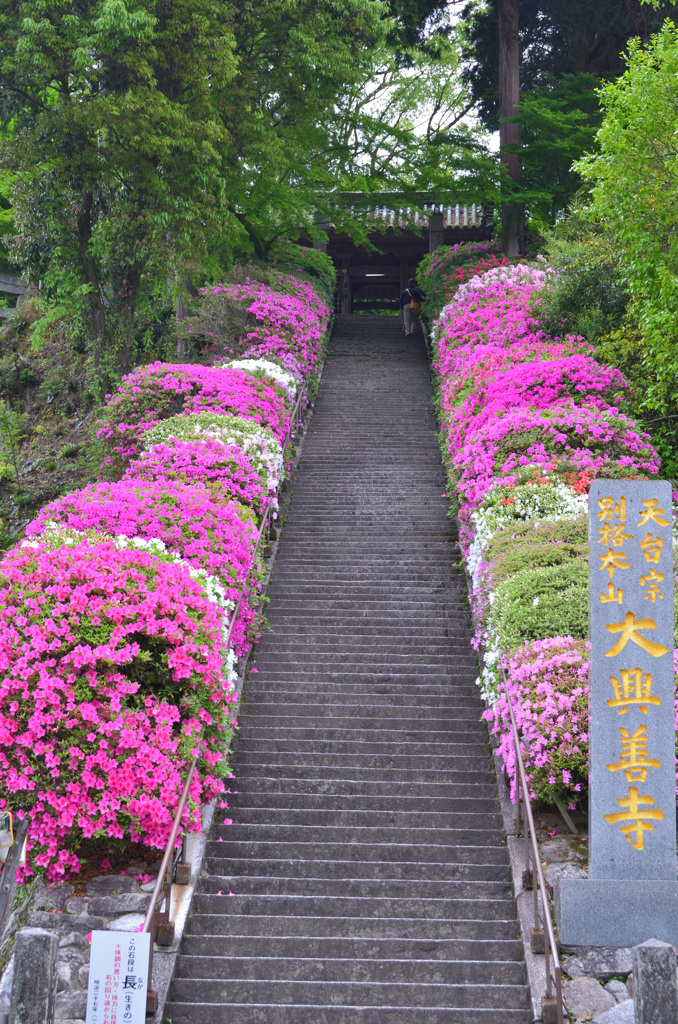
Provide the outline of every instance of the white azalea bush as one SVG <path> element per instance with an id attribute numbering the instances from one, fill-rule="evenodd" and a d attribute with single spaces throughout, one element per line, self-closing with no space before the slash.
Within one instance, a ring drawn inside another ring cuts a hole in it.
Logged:
<path id="1" fill-rule="evenodd" d="M 484 551 L 494 535 L 514 522 L 532 520 L 557 521 L 565 519 L 575 519 L 587 513 L 587 495 L 576 493 L 562 482 L 513 487 L 499 486 L 490 491 L 479 509 L 471 513 L 473 537 L 466 560 L 467 569 L 475 587 L 478 581 L 478 571 Z"/>
<path id="2" fill-rule="evenodd" d="M 266 359 L 249 359 L 245 358 L 234 360 L 221 364 L 215 368 L 222 369 L 230 368 L 244 371 L 258 378 L 282 387 L 286 392 L 293 403 L 297 397 L 299 383 L 293 374 L 277 363 Z"/>
<path id="3" fill-rule="evenodd" d="M 144 450 L 149 449 L 157 444 L 170 444 L 172 439 L 179 441 L 211 440 L 221 444 L 237 446 L 250 458 L 269 493 L 276 491 L 284 475 L 284 457 L 282 447 L 272 431 L 254 421 L 226 414 L 222 415 L 209 412 L 200 412 L 186 416 L 176 415 L 155 425 L 144 436 Z"/>

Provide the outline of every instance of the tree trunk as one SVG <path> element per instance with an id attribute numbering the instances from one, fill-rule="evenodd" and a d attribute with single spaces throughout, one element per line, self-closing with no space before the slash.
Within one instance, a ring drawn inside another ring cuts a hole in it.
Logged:
<path id="1" fill-rule="evenodd" d="M 92 350 L 95 367 L 99 375 L 105 373 L 104 362 L 107 349 L 107 328 L 105 311 L 102 296 L 97 264 L 89 249 L 92 235 L 92 213 L 94 205 L 94 194 L 88 190 L 84 194 L 77 218 L 78 256 L 85 282 L 90 286 L 88 301 L 90 313 L 90 325 L 92 333 Z"/>
<path id="2" fill-rule="evenodd" d="M 520 144 L 520 128 L 517 121 L 511 122 L 507 118 L 517 118 L 519 114 L 520 92 L 519 70 L 520 66 L 519 29 L 519 12 L 520 0 L 497 0 L 499 44 L 500 151 L 500 162 L 505 169 L 511 182 L 519 183 L 521 179 L 521 159 L 517 149 Z M 504 253 L 509 256 L 517 255 L 521 246 L 524 230 L 524 207 L 514 202 L 505 201 L 502 205 L 502 228 Z M 507 147 L 517 151 L 507 152 Z"/>
<path id="3" fill-rule="evenodd" d="M 121 281 L 117 282 L 116 308 L 118 328 L 115 349 L 115 361 L 117 371 L 121 377 L 130 372 L 132 367 L 134 311 L 136 299 L 141 279 L 138 267 L 128 267 Z"/>

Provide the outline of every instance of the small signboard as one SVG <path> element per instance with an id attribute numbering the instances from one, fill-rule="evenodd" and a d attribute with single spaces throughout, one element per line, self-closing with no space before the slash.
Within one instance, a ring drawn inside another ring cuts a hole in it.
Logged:
<path id="1" fill-rule="evenodd" d="M 91 937 L 90 968 L 87 1001 L 86 1024 L 145 1024 L 146 1010 L 150 946 L 150 937 L 148 933 L 105 931 L 92 931 Z"/>

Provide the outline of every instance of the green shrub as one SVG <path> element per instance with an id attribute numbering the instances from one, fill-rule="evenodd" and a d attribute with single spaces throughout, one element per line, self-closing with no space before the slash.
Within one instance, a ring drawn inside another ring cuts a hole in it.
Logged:
<path id="1" fill-rule="evenodd" d="M 572 559 L 586 559 L 588 546 L 587 533 L 587 518 L 555 521 L 536 520 L 516 523 L 495 535 L 489 543 L 485 560 L 492 565 L 492 581 L 494 590 L 506 580 L 521 572 L 535 568 L 547 568 L 570 563 Z"/>
<path id="2" fill-rule="evenodd" d="M 319 250 L 308 248 L 286 240 L 279 240 L 273 248 L 271 258 L 276 267 L 286 274 L 296 277 L 309 279 L 316 285 L 320 283 L 326 299 L 331 306 L 337 283 L 335 267 L 331 257 Z"/>
<path id="3" fill-rule="evenodd" d="M 554 337 L 566 334 L 581 335 L 587 341 L 595 345 L 605 336 L 621 325 L 629 299 L 629 294 L 621 276 L 621 268 L 613 240 L 596 225 L 581 219 L 574 213 L 567 224 L 562 225 L 550 238 L 547 248 L 547 260 L 558 276 L 548 293 L 541 293 L 535 311 L 543 328 Z"/>
<path id="4" fill-rule="evenodd" d="M 516 648 L 527 641 L 563 636 L 587 639 L 588 635 L 588 562 L 584 559 L 574 558 L 565 563 L 547 568 L 526 569 L 505 580 L 496 591 L 491 614 L 492 624 L 497 635 L 501 649 L 505 651 Z"/>

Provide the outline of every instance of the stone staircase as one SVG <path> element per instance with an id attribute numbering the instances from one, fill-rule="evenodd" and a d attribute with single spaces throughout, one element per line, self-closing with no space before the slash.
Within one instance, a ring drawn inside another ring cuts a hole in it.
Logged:
<path id="1" fill-rule="evenodd" d="M 258 647 L 257 672 L 249 677 L 234 760 L 236 794 L 227 813 L 233 825 L 215 824 L 208 846 L 203 877 L 185 933 L 164 1017 L 175 1024 L 527 1024 L 532 1020 L 506 847 L 481 704 L 474 683 L 478 667 L 471 647 L 465 583 L 447 510 L 423 340 L 404 338 L 394 317 L 340 317 L 334 332 L 269 590 L 271 630 Z"/>

